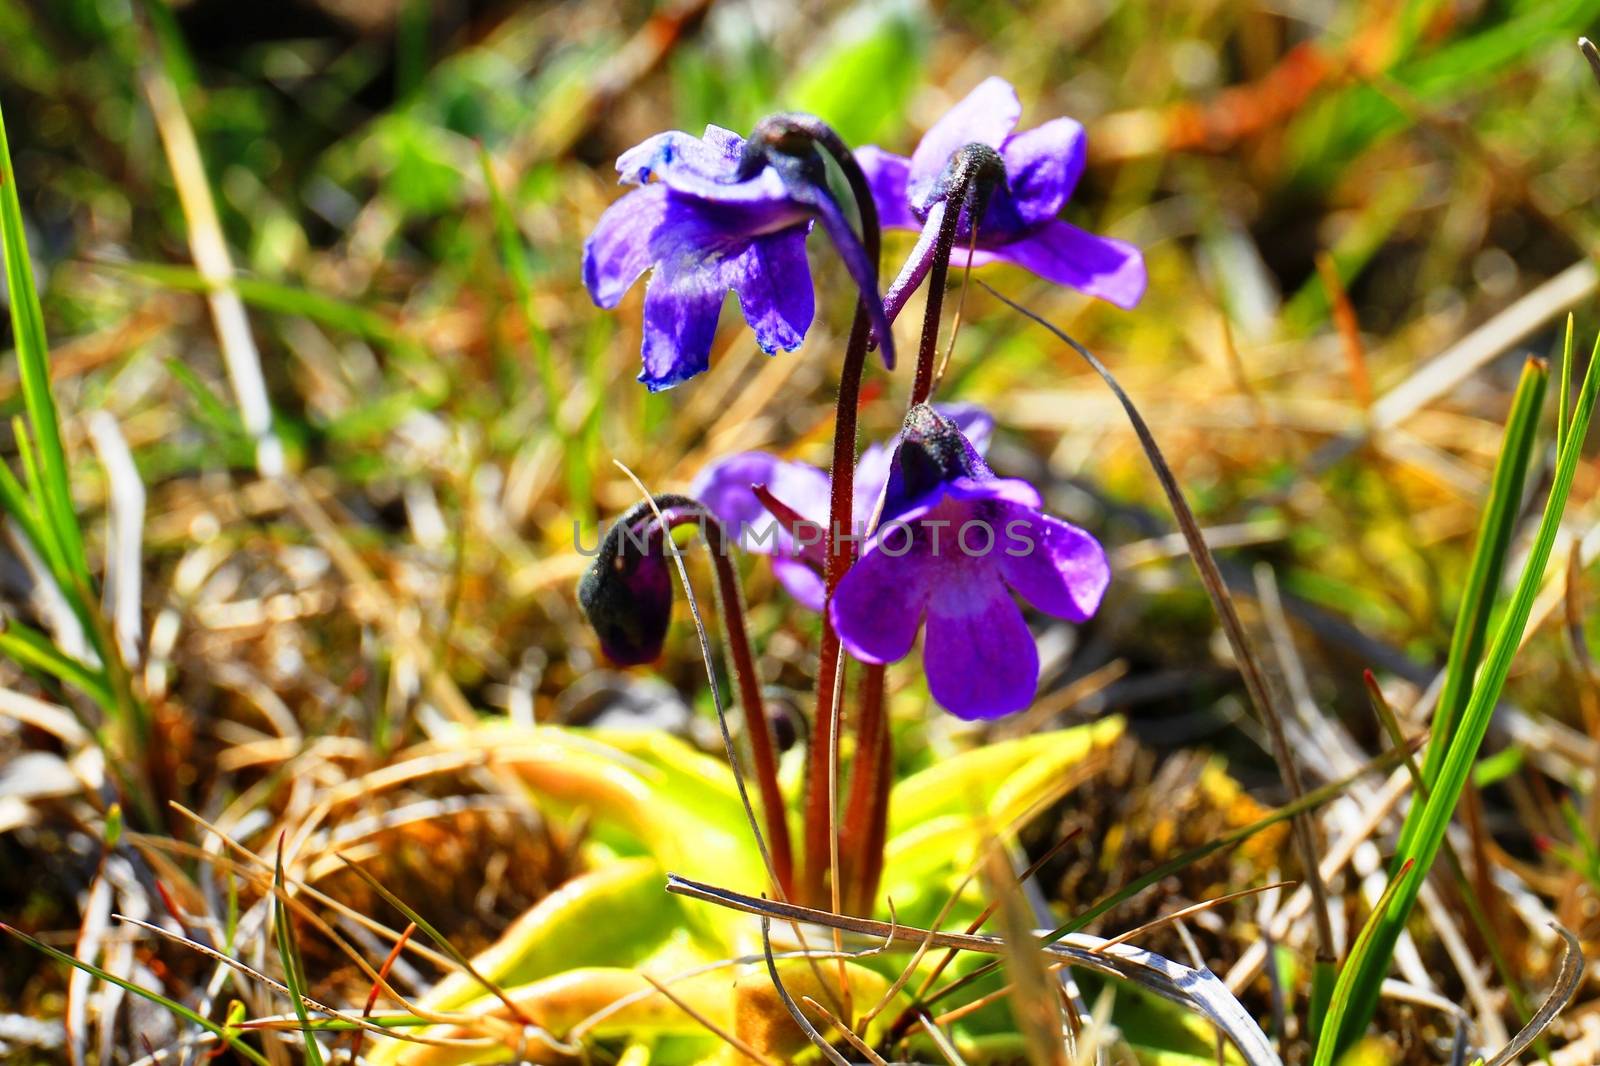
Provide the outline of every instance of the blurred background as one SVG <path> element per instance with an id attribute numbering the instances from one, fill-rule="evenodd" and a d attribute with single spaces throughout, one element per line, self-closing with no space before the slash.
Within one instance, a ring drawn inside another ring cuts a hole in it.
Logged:
<path id="1" fill-rule="evenodd" d="M 583 240 L 617 190 L 614 157 L 653 132 L 717 124 L 741 131 L 779 107 L 819 113 L 849 141 L 908 153 L 921 131 L 986 75 L 1017 85 L 1027 127 L 1066 113 L 1089 128 L 1090 166 L 1065 217 L 1144 248 L 1151 288 L 1137 311 L 1122 312 L 1001 267 L 983 278 L 1089 344 L 1111 365 L 1153 426 L 1259 632 L 1278 639 L 1280 680 L 1374 753 L 1385 745 L 1360 681 L 1370 667 L 1404 709 L 1442 663 L 1512 389 L 1525 357 L 1557 353 L 1567 311 L 1594 335 L 1600 91 L 1573 40 L 1598 24 L 1595 0 L 1216 0 L 1052 2 L 717 0 L 567 2 L 0 0 L 0 98 L 43 309 L 76 504 L 97 562 L 127 548 L 118 635 L 152 710 L 147 831 L 194 837 L 169 800 L 265 839 L 278 818 L 460 716 L 659 726 L 716 746 L 693 629 L 678 625 L 659 667 L 622 674 L 606 668 L 573 600 L 594 527 L 638 498 L 617 459 L 655 490 L 681 489 L 711 457 L 761 447 L 824 464 L 851 287 L 814 242 L 819 318 L 801 351 L 768 359 L 727 309 L 709 375 L 654 397 L 638 386 L 639 292 L 612 314 L 594 309 L 579 280 Z M 1068 349 L 973 285 L 943 396 L 987 405 L 1000 424 L 992 465 L 1043 485 L 1051 508 L 1098 533 L 1118 572 L 1102 614 L 1080 630 L 1038 619 L 1045 678 L 1027 727 L 1128 715 L 1119 759 L 1040 832 L 1088 828 L 1044 873 L 1055 899 L 1089 899 L 1143 860 L 1284 799 L 1212 614 L 1121 409 Z M 1587 804 L 1599 721 L 1552 578 L 1477 781 L 1489 842 L 1596 946 L 1595 887 L 1547 855 L 1584 842 L 1565 810 Z M 571 841 L 533 834 L 462 771 L 411 798 L 447 804 L 385 836 L 384 879 L 470 947 L 482 945 L 571 871 Z M 71 945 L 99 856 L 83 782 L 101 779 L 48 728 L 0 717 L 0 919 Z M 746 586 L 763 673 L 777 699 L 807 707 L 816 624 L 752 565 Z M 902 770 L 926 764 L 973 733 L 930 709 L 910 669 L 891 673 Z M 59 1016 L 66 974 L 17 942 L 0 938 L 0 1016 Z M 1578 589 L 1600 544 L 1593 465 L 1582 465 L 1557 560 L 1578 552 Z M 9 547 L 0 559 L 0 591 L 9 617 L 54 634 L 30 561 Z M 910 381 L 869 366 L 863 441 L 892 436 Z M 253 403 L 267 411 L 295 492 L 263 479 Z M 1238 884 L 1251 857 L 1204 867 L 1170 890 L 1196 896 Z M 0 684 L 54 701 L 75 699 L 35 667 L 3 662 Z M 128 966 L 182 986 L 182 962 L 141 946 Z M 142 523 L 114 530 L 117 492 L 143 486 Z M 15 361 L 1 355 L 0 405 L 23 410 Z M 357 880 L 333 873 L 328 891 L 382 912 Z M 1232 951 L 1226 929 L 1201 926 L 1219 971 Z M 1551 464 L 1542 456 L 1529 479 L 1534 521 Z M 325 988 L 364 990 L 359 973 L 328 969 Z M 1281 591 L 1281 612 L 1257 610 L 1263 582 Z M 912 235 L 890 235 L 884 263 L 898 264 Z M 911 344 L 921 297 L 902 319 Z M 226 299 L 211 279 L 238 274 Z"/>

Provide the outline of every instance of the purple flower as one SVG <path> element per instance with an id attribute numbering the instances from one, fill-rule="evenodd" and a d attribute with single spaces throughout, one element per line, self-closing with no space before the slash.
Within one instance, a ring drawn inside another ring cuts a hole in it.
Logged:
<path id="1" fill-rule="evenodd" d="M 777 172 L 764 167 L 746 180 L 737 180 L 744 141 L 731 131 L 708 125 L 703 139 L 675 131 L 656 135 L 620 156 L 616 164 L 623 182 L 641 185 L 607 209 L 584 246 L 584 281 L 596 305 L 612 309 L 646 269 L 654 269 L 644 300 L 641 380 L 653 391 L 669 388 L 705 370 L 725 293 L 732 288 L 761 348 L 767 353 L 798 348 L 813 317 L 815 301 L 804 247 L 813 213 L 791 196 Z"/>
<path id="2" fill-rule="evenodd" d="M 1034 639 L 1012 595 L 1013 590 L 1043 613 L 1080 623 L 1095 613 L 1111 577 L 1106 555 L 1091 534 L 1042 512 L 1040 494 L 1024 480 L 997 478 L 955 424 L 924 404 L 911 410 L 889 473 L 882 522 L 860 559 L 841 579 L 828 607 L 844 647 L 857 659 L 880 664 L 907 656 L 925 619 L 924 666 L 933 697 L 964 720 L 993 718 L 1020 710 L 1033 701 L 1040 665 Z"/>
<path id="3" fill-rule="evenodd" d="M 982 82 L 926 132 L 910 159 L 869 146 L 858 150 L 856 156 L 872 187 L 882 226 L 921 231 L 918 244 L 884 300 L 891 321 L 928 272 L 945 206 L 945 171 L 953 156 L 970 143 L 986 145 L 999 153 L 1006 172 L 1006 186 L 993 191 L 979 225 L 972 266 L 1003 259 L 1043 277 L 1128 309 L 1138 303 L 1146 286 L 1145 266 L 1138 248 L 1124 242 L 1091 234 L 1057 218 L 1084 170 L 1086 153 L 1084 128 L 1071 118 L 1058 118 L 1021 133 L 1015 132 L 1022 109 L 1014 87 L 996 76 Z M 971 232 L 969 218 L 960 220 L 952 266 L 963 264 Z"/>
<path id="4" fill-rule="evenodd" d="M 797 601 L 812 610 L 821 611 L 826 600 L 822 572 L 825 561 L 823 542 L 830 512 L 830 478 L 825 471 L 806 463 L 782 459 L 767 452 L 751 451 L 723 457 L 704 468 L 693 481 L 687 494 L 701 501 L 747 551 L 771 556 L 775 576 Z M 852 520 L 858 531 L 866 531 L 889 478 L 893 446 L 876 442 L 866 448 L 856 462 Z M 959 426 L 980 453 L 986 452 L 994 425 L 992 416 L 974 404 L 939 404 L 936 409 Z M 804 524 L 790 530 L 771 515 L 751 488 L 762 484 Z"/>
<path id="5" fill-rule="evenodd" d="M 796 149 L 759 129 L 749 142 L 730 131 L 710 124 L 701 139 L 677 130 L 655 135 L 620 156 L 616 164 L 623 183 L 640 185 L 606 210 L 585 245 L 584 280 L 593 301 L 602 308 L 613 309 L 645 270 L 653 271 L 644 299 L 641 381 L 654 392 L 671 387 L 705 370 L 725 294 L 732 289 L 762 351 L 770 354 L 799 347 L 814 315 L 814 298 L 805 245 L 813 220 L 821 222 L 857 287 L 866 295 L 875 326 L 888 327 L 876 291 L 876 268 L 829 190 L 824 163 L 815 148 Z M 892 353 L 886 348 L 883 358 L 892 365 Z"/>

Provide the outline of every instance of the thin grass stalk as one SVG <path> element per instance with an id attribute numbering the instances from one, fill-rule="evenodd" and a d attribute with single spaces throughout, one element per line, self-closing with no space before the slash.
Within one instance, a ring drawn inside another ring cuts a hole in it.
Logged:
<path id="1" fill-rule="evenodd" d="M 1282 715 L 1210 549 L 1179 484 L 1142 415 L 1108 369 L 1096 356 L 1072 337 L 981 281 L 992 295 L 1068 344 L 1102 378 L 1124 408 L 1178 523 L 1193 562 L 1220 621 L 1253 704 L 1267 728 L 1273 754 L 1291 801 L 1305 794 L 1297 766 L 1285 736 Z M 1304 877 L 1312 892 L 1317 936 L 1317 965 L 1331 968 L 1334 959 L 1332 930 L 1328 912 L 1327 890 L 1320 873 L 1320 852 L 1313 824 L 1307 817 L 1294 817 L 1291 826 Z"/>
<path id="2" fill-rule="evenodd" d="M 28 253 L 15 174 L 3 119 L 0 113 L 0 237 L 24 402 L 36 447 L 29 447 L 25 431 L 18 440 L 34 506 L 25 508 L 16 497 L 17 479 L 7 474 L 0 500 L 8 505 L 35 547 L 52 562 L 53 576 L 100 658 L 104 686 L 89 691 L 109 714 L 115 714 L 123 731 L 124 756 L 133 756 L 142 751 L 149 734 L 149 717 L 135 693 L 108 625 L 98 609 L 80 527 L 72 501 L 69 470 L 60 432 L 59 414 L 50 389 L 48 344 L 39 296 Z M 141 809 L 148 802 L 140 796 Z"/>
<path id="3" fill-rule="evenodd" d="M 1415 860 L 1408 859 L 1400 867 L 1376 903 L 1368 920 L 1362 928 L 1352 949 L 1352 957 L 1360 953 L 1371 943 L 1387 914 L 1391 911 L 1396 897 L 1408 882 L 1415 884 L 1419 879 L 1411 878 Z M 1355 972 L 1346 966 L 1339 975 L 1330 997 L 1326 1019 L 1327 1031 L 1337 1031 L 1347 1015 L 1354 993 Z M 1318 1039 L 1313 1066 L 1332 1066 L 1334 1041 Z"/>
<path id="4" fill-rule="evenodd" d="M 29 423 L 37 439 L 43 496 L 39 502 L 44 519 L 62 549 L 67 564 L 85 574 L 88 570 L 82 539 L 70 495 L 70 475 L 56 409 L 50 389 L 48 345 L 40 300 L 25 240 L 17 183 L 3 118 L 0 113 L 0 243 L 4 250 L 4 264 L 22 392 Z"/>

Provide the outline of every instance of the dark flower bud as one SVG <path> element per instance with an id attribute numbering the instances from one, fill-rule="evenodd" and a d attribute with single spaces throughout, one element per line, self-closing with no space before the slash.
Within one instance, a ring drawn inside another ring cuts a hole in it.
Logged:
<path id="1" fill-rule="evenodd" d="M 987 465 L 953 421 L 925 403 L 912 407 L 907 415 L 892 463 L 886 493 L 883 520 L 888 521 L 945 484 L 958 478 L 985 480 L 994 476 Z"/>
<path id="2" fill-rule="evenodd" d="M 578 585 L 578 598 L 607 658 L 619 665 L 638 665 L 655 660 L 661 653 L 672 612 L 672 578 L 656 520 L 647 507 L 641 519 L 632 512 L 612 528 L 603 542 L 593 564 Z"/>

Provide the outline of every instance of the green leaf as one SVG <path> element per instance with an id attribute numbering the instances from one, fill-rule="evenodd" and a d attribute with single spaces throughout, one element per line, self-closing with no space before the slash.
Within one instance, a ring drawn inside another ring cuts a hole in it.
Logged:
<path id="1" fill-rule="evenodd" d="M 1370 948 L 1385 918 L 1390 912 L 1396 896 L 1408 881 L 1413 870 L 1414 860 L 1407 859 L 1391 879 L 1375 906 L 1351 950 L 1351 959 L 1363 956 Z M 1326 1034 L 1337 1033 L 1347 1015 L 1355 989 L 1358 972 L 1354 967 L 1346 966 L 1340 974 L 1329 999 L 1325 1023 L 1322 1032 Z M 1324 1037 L 1317 1042 L 1314 1066 L 1331 1066 L 1336 1044 L 1335 1040 Z"/>
<path id="2" fill-rule="evenodd" d="M 1592 357 L 1557 464 L 1551 490 L 1528 559 L 1475 680 L 1465 709 L 1453 733 L 1425 804 L 1406 821 L 1412 833 L 1403 836 L 1395 858 L 1396 868 L 1415 862 L 1418 875 L 1401 883 L 1391 907 L 1379 918 L 1372 936 L 1364 939 L 1346 962 L 1339 981 L 1350 989 L 1350 1004 L 1340 1027 L 1330 1025 L 1322 1034 L 1322 1043 L 1334 1042 L 1334 1050 L 1348 1050 L 1370 1022 L 1395 945 L 1414 904 L 1418 888 L 1430 870 L 1477 757 L 1543 580 L 1592 417 L 1600 380 Z"/>
<path id="3" fill-rule="evenodd" d="M 281 836 L 274 874 L 274 928 L 281 962 L 294 1011 L 302 1029 L 308 1066 L 323 1066 L 321 1048 L 312 1030 L 304 996 L 305 979 L 302 959 L 295 941 L 291 920 L 281 892 L 286 888 L 281 851 L 283 842 Z"/>

